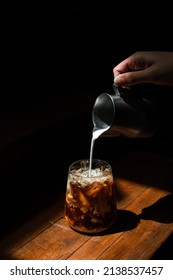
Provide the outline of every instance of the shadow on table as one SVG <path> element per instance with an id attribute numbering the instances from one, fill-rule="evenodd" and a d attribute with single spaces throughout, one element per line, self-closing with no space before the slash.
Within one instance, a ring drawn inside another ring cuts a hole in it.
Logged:
<path id="1" fill-rule="evenodd" d="M 172 223 L 173 221 L 173 194 L 170 194 L 163 197 L 158 200 L 153 204 L 147 207 L 142 209 L 142 212 L 138 215 L 139 219 L 150 220 L 156 221 L 162 223 Z"/>
<path id="2" fill-rule="evenodd" d="M 115 233 L 128 231 L 133 229 L 137 227 L 140 222 L 141 219 L 146 220 L 151 220 L 156 221 L 162 223 L 172 223 L 173 221 L 173 194 L 171 194 L 163 197 L 148 207 L 142 209 L 141 213 L 138 215 L 131 211 L 127 210 L 122 210 L 118 209 L 117 212 L 117 217 L 116 221 L 111 228 L 101 233 L 95 233 L 91 235 L 97 235 L 101 236 Z"/>
<path id="3" fill-rule="evenodd" d="M 111 234 L 114 233 L 122 232 L 126 231 L 131 230 L 137 227 L 137 226 L 140 222 L 139 216 L 134 213 L 134 212 L 127 210 L 119 210 L 118 208 L 117 213 L 117 219 L 115 223 L 107 233 Z"/>
<path id="4" fill-rule="evenodd" d="M 117 218 L 115 222 L 112 226 L 112 227 L 107 230 L 106 230 L 102 232 L 90 234 L 88 235 L 92 235 L 96 236 L 98 235 L 100 236 L 112 234 L 120 232 L 122 232 L 134 229 L 139 224 L 140 220 L 138 216 L 134 213 L 128 210 L 119 210 L 118 208 L 117 213 Z"/>

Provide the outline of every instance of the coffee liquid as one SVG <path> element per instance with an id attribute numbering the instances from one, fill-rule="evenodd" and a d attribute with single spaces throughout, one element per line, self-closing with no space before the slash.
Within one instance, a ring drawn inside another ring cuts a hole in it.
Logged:
<path id="1" fill-rule="evenodd" d="M 65 218 L 69 225 L 74 229 L 81 232 L 94 233 L 103 231 L 107 229 L 115 222 L 116 218 L 116 204 L 115 193 L 113 183 L 113 178 L 111 168 L 109 164 L 101 160 L 93 159 L 92 164 L 91 177 L 88 176 L 89 164 L 89 160 L 80 160 L 72 164 L 69 169 L 69 173 L 68 177 L 67 186 L 65 208 Z"/>

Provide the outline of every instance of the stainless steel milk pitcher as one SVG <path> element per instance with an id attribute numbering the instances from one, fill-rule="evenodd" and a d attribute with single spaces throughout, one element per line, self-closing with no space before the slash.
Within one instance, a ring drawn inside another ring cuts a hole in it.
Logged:
<path id="1" fill-rule="evenodd" d="M 134 97 L 127 94 L 127 95 L 122 94 L 123 89 L 118 87 L 114 84 L 113 86 L 114 94 L 103 93 L 97 97 L 93 107 L 92 116 L 93 123 L 95 128 L 104 130 L 103 136 L 113 137 L 122 135 L 131 138 L 136 138 L 149 137 L 153 135 L 157 130 L 159 126 L 159 117 L 158 108 L 154 105 L 152 101 L 144 97 L 136 96 Z"/>

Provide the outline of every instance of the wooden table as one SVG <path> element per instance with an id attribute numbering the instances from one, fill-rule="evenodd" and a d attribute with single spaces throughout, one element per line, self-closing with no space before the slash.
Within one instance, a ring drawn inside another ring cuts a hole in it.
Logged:
<path id="1" fill-rule="evenodd" d="M 16 229 L 12 231 L 0 241 L 0 259 L 33 260 L 53 259 L 66 260 L 97 260 L 111 259 L 124 260 L 141 260 L 150 259 L 157 250 L 173 232 L 173 160 L 158 156 L 137 151 L 130 152 L 120 156 L 110 162 L 113 168 L 114 178 L 114 182 L 116 186 L 118 214 L 117 221 L 110 230 L 104 233 L 95 235 L 87 235 L 76 232 L 69 227 L 64 218 L 64 213 L 65 185 L 63 190 L 51 205 L 38 213 L 35 217 L 22 224 Z"/>

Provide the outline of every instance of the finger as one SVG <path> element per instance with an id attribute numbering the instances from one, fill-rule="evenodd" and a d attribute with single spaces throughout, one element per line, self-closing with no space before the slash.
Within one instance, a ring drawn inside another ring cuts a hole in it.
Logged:
<path id="1" fill-rule="evenodd" d="M 123 61 L 120 63 L 115 67 L 114 67 L 113 71 L 114 77 L 122 73 L 128 72 L 132 69 L 130 68 L 129 67 L 128 63 L 126 63 L 126 59 L 125 61 Z"/>
<path id="2" fill-rule="evenodd" d="M 114 83 L 118 85 L 119 86 L 127 87 L 132 86 L 138 84 L 151 82 L 150 81 L 148 77 L 150 77 L 149 72 L 147 69 L 145 70 L 137 71 L 124 73 L 122 74 L 117 75 L 114 79 Z"/>

